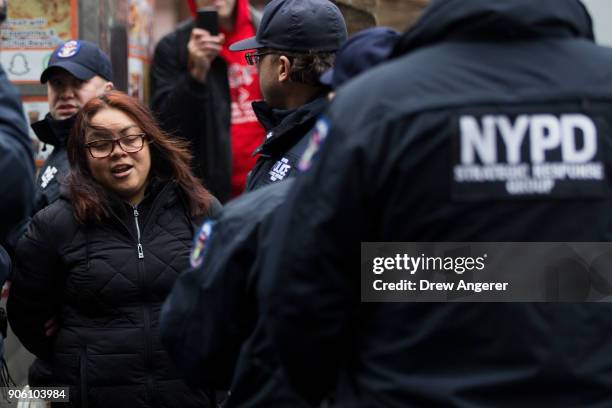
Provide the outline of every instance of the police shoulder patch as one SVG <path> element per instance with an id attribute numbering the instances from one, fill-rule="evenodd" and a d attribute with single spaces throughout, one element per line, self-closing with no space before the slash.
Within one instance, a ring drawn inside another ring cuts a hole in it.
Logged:
<path id="1" fill-rule="evenodd" d="M 211 238 L 214 224 L 214 221 L 208 220 L 201 226 L 199 230 L 195 236 L 190 257 L 190 264 L 194 269 L 202 265 L 206 249 L 208 242 Z"/>
<path id="2" fill-rule="evenodd" d="M 316 122 L 307 147 L 300 159 L 298 166 L 299 171 L 307 171 L 312 165 L 313 161 L 323 142 L 326 138 L 329 132 L 329 121 L 324 115 Z"/>
<path id="3" fill-rule="evenodd" d="M 78 53 L 80 49 L 81 45 L 79 41 L 75 40 L 65 42 L 62 46 L 57 52 L 57 57 L 62 58 L 68 58 L 72 57 Z"/>

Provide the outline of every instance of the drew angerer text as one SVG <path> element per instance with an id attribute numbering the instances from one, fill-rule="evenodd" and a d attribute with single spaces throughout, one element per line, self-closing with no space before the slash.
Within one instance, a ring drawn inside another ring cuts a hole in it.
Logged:
<path id="1" fill-rule="evenodd" d="M 508 282 L 466 282 L 464 279 L 457 282 L 432 282 L 425 279 L 421 279 L 417 281 L 407 280 L 404 279 L 396 282 L 385 282 L 381 280 L 375 280 L 373 283 L 373 289 L 377 291 L 468 291 L 478 293 L 486 291 L 506 291 L 508 286 Z"/>

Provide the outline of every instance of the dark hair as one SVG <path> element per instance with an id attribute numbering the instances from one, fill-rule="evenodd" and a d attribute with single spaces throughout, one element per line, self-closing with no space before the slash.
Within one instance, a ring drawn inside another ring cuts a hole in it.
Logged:
<path id="1" fill-rule="evenodd" d="M 291 65 L 290 79 L 294 82 L 315 86 L 321 86 L 319 79 L 322 74 L 334 65 L 336 54 L 335 52 L 317 53 L 306 53 L 288 52 L 275 50 L 276 59 L 283 55 L 289 58 Z"/>
<path id="2" fill-rule="evenodd" d="M 211 204 L 212 196 L 192 173 L 189 165 L 191 158 L 186 142 L 170 137 L 160 129 L 150 111 L 138 101 L 122 92 L 111 91 L 89 101 L 78 114 L 67 143 L 67 151 L 71 169 L 68 181 L 70 196 L 77 220 L 84 222 L 101 219 L 109 214 L 109 204 L 108 193 L 93 177 L 89 168 L 85 143 L 86 132 L 91 126 L 91 120 L 102 109 L 116 109 L 128 115 L 142 130 L 147 136 L 151 157 L 151 174 L 164 179 L 172 179 L 180 186 L 187 199 L 191 217 L 195 218 L 206 214 Z"/>

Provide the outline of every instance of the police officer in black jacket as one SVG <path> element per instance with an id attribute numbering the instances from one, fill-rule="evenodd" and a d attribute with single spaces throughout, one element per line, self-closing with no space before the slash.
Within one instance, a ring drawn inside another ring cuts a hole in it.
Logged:
<path id="1" fill-rule="evenodd" d="M 0 185 L 0 212 L 2 216 L 0 222 L 0 287 L 4 284 L 12 269 L 12 262 L 9 254 L 16 244 L 17 232 L 24 223 L 31 211 L 34 194 L 34 189 L 31 181 L 34 176 L 34 165 L 32 151 L 26 123 L 19 95 L 16 89 L 9 81 L 3 68 L 0 65 L 0 172 L 3 176 Z M 4 350 L 4 337 L 6 333 L 6 316 L 0 318 L 0 371 L 5 372 Z M 4 21 L 6 14 L 7 2 L 0 0 L 0 24 Z M 8 386 L 6 375 L 0 375 L 0 386 Z"/>
<path id="2" fill-rule="evenodd" d="M 0 223 L 0 245 L 4 245 L 8 241 L 17 238 L 15 229 L 25 222 L 32 208 L 34 190 L 31 181 L 34 176 L 34 165 L 31 146 L 24 115 L 18 92 L 8 79 L 4 70 L 0 65 L 0 174 L 4 174 L 0 185 L 0 212 L 2 216 Z"/>
<path id="3" fill-rule="evenodd" d="M 263 267 L 269 280 L 258 282 L 258 300 L 274 334 L 282 363 L 296 390 L 313 404 L 335 391 L 337 407 L 467 406 L 608 406 L 612 404 L 612 343 L 604 340 L 612 329 L 611 304 L 467 304 L 360 303 L 360 242 L 513 241 L 610 241 L 612 190 L 610 167 L 612 163 L 612 51 L 594 44 L 590 17 L 579 0 L 434 0 L 416 25 L 400 39 L 394 60 L 368 73 L 339 91 L 329 112 L 330 129 L 315 165 L 296 181 L 274 222 L 275 245 L 268 251 Z M 585 178 L 556 179 L 553 183 L 465 177 L 461 173 L 462 164 L 481 168 L 511 164 L 530 166 L 545 163 L 566 167 L 578 162 L 606 169 Z"/>
<path id="4" fill-rule="evenodd" d="M 31 125 L 38 138 L 44 143 L 54 147 L 53 151 L 40 169 L 36 182 L 36 195 L 34 209 L 34 214 L 60 198 L 60 187 L 63 180 L 68 174 L 69 167 L 66 149 L 66 143 L 77 114 L 84 104 L 94 97 L 113 89 L 112 78 L 112 66 L 109 57 L 94 43 L 81 40 L 70 40 L 58 46 L 51 56 L 48 66 L 41 75 L 40 82 L 47 85 L 49 112 L 43 120 L 36 122 Z"/>
<path id="5" fill-rule="evenodd" d="M 257 313 L 254 284 L 265 271 L 261 268 L 261 255 L 277 241 L 269 231 L 276 212 L 282 204 L 295 178 L 290 178 L 243 195 L 227 204 L 218 220 L 202 225 L 192 250 L 192 268 L 179 277 L 163 308 L 160 319 L 162 340 L 182 373 L 194 383 L 217 389 L 231 389 L 231 395 L 227 401 L 227 406 L 303 407 L 307 405 L 289 386 L 277 358 L 264 321 L 260 321 Z M 359 32 L 346 42 L 338 52 L 335 67 L 324 74 L 321 79 L 335 89 L 353 77 L 387 59 L 399 34 L 387 28 L 377 27 Z M 301 163 L 312 163 L 319 139 L 316 128 L 312 133 L 307 154 Z"/>
<path id="6" fill-rule="evenodd" d="M 266 5 L 256 36 L 230 45 L 231 51 L 256 50 L 256 53 L 247 54 L 247 61 L 258 66 L 260 86 L 264 101 L 253 103 L 254 111 L 267 132 L 265 141 L 256 151 L 260 156 L 247 181 L 246 191 L 250 191 L 295 175 L 298 160 L 306 147 L 308 141 L 304 137 L 327 106 L 327 88 L 320 84 L 319 76 L 333 65 L 335 53 L 347 38 L 346 24 L 337 6 L 327 0 L 274 0 Z"/>

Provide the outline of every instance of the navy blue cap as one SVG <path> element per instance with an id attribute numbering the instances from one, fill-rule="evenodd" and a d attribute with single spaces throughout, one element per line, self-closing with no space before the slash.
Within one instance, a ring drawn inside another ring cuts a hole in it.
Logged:
<path id="1" fill-rule="evenodd" d="M 50 71 L 54 68 L 61 68 L 67 71 L 75 77 L 81 80 L 88 80 L 97 75 L 109 81 L 112 81 L 112 65 L 108 56 L 95 44 L 91 42 L 82 40 L 70 40 L 58 46 L 54 51 L 50 59 L 47 67 L 41 74 L 40 82 L 44 84 L 48 81 Z"/>
<path id="2" fill-rule="evenodd" d="M 373 27 L 361 31 L 353 35 L 337 52 L 334 66 L 321 75 L 319 80 L 322 84 L 330 86 L 334 89 L 366 70 L 387 60 L 400 36 L 398 32 L 386 27 Z"/>
<path id="3" fill-rule="evenodd" d="M 346 40 L 347 36 L 346 24 L 338 7 L 329 0 L 273 0 L 265 6 L 261 22 L 257 30 L 256 36 L 234 43 L 228 48 L 232 51 L 240 51 L 252 49 L 265 48 L 288 51 L 303 52 L 336 52 Z"/>

